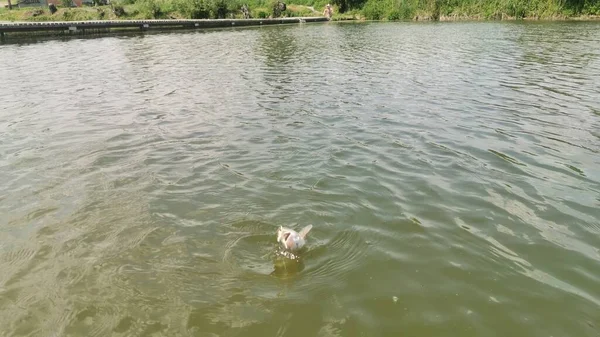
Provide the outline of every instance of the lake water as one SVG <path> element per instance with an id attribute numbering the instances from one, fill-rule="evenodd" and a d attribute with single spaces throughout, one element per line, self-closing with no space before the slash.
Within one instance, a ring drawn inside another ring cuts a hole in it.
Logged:
<path id="1" fill-rule="evenodd" d="M 567 23 L 332 23 L 16 43 L 0 45 L 0 292 L 0 336 L 600 336 L 600 23 Z M 276 230 L 282 225 L 298 229 L 313 223 L 306 249 L 295 262 L 277 255 Z"/>

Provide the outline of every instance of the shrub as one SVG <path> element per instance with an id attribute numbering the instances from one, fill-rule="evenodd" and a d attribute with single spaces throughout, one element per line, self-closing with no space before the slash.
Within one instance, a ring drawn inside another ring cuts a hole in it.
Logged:
<path id="1" fill-rule="evenodd" d="M 593 15 L 599 15 L 600 13 L 600 1 L 595 3 L 593 3 L 590 1 L 591 2 L 586 2 L 586 6 L 584 7 L 584 11 L 586 14 Z"/>
<path id="2" fill-rule="evenodd" d="M 379 20 L 383 18 L 385 12 L 382 3 L 378 1 L 374 0 L 369 0 L 365 5 L 363 8 L 363 14 L 367 20 Z"/>
<path id="3" fill-rule="evenodd" d="M 178 0 L 174 4 L 174 8 L 178 11 L 185 17 L 193 19 L 226 18 L 228 14 L 233 13 L 235 6 L 227 2 L 227 0 Z"/>
<path id="4" fill-rule="evenodd" d="M 512 17 L 519 18 L 524 18 L 526 15 L 527 10 L 526 3 L 522 0 L 511 0 L 507 2 L 505 9 L 506 14 Z"/>
<path id="5" fill-rule="evenodd" d="M 314 14 L 311 9 L 305 7 L 301 7 L 296 5 L 288 5 L 285 14 L 285 16 L 290 17 L 304 17 L 313 16 Z"/>
<path id="6" fill-rule="evenodd" d="M 366 6 L 365 2 L 366 3 L 374 1 L 372 0 L 368 1 L 362 0 L 332 0 L 332 4 L 338 5 L 338 9 L 340 13 L 344 13 L 348 11 L 349 10 L 359 8 Z"/>
<path id="7" fill-rule="evenodd" d="M 251 16 L 255 18 L 268 18 L 269 14 L 268 12 L 263 9 L 261 9 L 253 11 Z"/>
<path id="8" fill-rule="evenodd" d="M 400 11 L 399 11 L 395 9 L 391 11 L 387 14 L 387 19 L 391 21 L 393 21 L 400 20 L 401 16 L 400 15 Z"/>
<path id="9" fill-rule="evenodd" d="M 215 0 L 212 4 L 211 9 L 212 15 L 214 18 L 221 19 L 225 18 L 229 12 L 229 9 L 227 4 L 225 0 Z"/>
<path id="10" fill-rule="evenodd" d="M 73 12 L 69 9 L 62 11 L 62 20 L 67 21 L 72 21 L 73 17 Z"/>
<path id="11" fill-rule="evenodd" d="M 99 19 L 104 19 L 104 18 L 106 14 L 105 10 L 100 8 L 97 8 L 97 14 Z"/>
<path id="12" fill-rule="evenodd" d="M 416 10 L 416 8 L 408 5 L 404 5 L 399 8 L 400 19 L 411 19 L 415 16 Z"/>
<path id="13" fill-rule="evenodd" d="M 154 19 L 158 18 L 161 14 L 162 12 L 160 7 L 156 0 L 141 0 L 139 1 L 138 2 L 138 7 L 140 11 L 141 14 L 146 18 L 150 18 Z"/>
<path id="14" fill-rule="evenodd" d="M 206 19 L 210 17 L 210 10 L 205 0 L 179 0 L 175 5 L 178 11 L 183 15 L 188 18 L 193 19 Z"/>
<path id="15" fill-rule="evenodd" d="M 123 6 L 119 4 L 115 4 L 111 3 L 111 9 L 113 13 L 116 17 L 121 17 L 125 15 L 126 13 Z"/>

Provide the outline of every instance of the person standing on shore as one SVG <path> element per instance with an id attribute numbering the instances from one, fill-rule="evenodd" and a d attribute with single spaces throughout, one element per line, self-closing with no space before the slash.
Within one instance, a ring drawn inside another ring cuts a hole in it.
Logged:
<path id="1" fill-rule="evenodd" d="M 325 10 L 324 9 L 323 15 L 327 17 L 329 19 L 331 19 L 333 11 L 333 10 L 330 4 L 327 4 Z"/>

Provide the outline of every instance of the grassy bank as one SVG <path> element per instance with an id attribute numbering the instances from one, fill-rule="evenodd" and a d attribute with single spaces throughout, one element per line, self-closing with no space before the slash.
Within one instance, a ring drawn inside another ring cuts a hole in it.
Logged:
<path id="1" fill-rule="evenodd" d="M 330 0 L 334 7 L 334 20 L 437 20 L 442 21 L 457 20 L 545 19 L 596 18 L 600 17 L 600 0 Z M 11 21 L 58 21 L 118 19 L 178 19 L 189 18 L 193 19 L 214 18 L 243 18 L 242 6 L 246 5 L 252 18 L 314 16 L 319 16 L 328 0 L 294 0 L 294 4 L 288 4 L 286 10 L 279 13 L 273 10 L 277 2 L 272 0 L 113 0 L 113 4 L 108 6 L 73 8 L 59 6 L 59 10 L 52 15 L 48 9 L 0 9 L 0 20 Z M 65 5 L 71 0 L 64 0 Z"/>
<path id="2" fill-rule="evenodd" d="M 600 0 L 333 0 L 342 13 L 369 20 L 438 20 L 442 21 L 455 20 L 494 20 L 517 19 L 557 19 L 580 18 L 584 17 L 593 18 L 600 15 Z"/>
<path id="3" fill-rule="evenodd" d="M 12 11 L 5 8 L 0 8 L 0 21 L 69 21 L 150 19 L 197 19 L 244 18 L 242 7 L 245 3 L 248 8 L 251 18 L 321 16 L 306 5 L 287 5 L 285 11 L 277 12 L 273 10 L 275 2 L 268 0 L 249 3 L 244 1 L 214 0 L 114 0 L 110 6 L 79 7 L 58 6 L 58 10 L 54 14 L 47 8 L 19 8 L 13 7 Z"/>

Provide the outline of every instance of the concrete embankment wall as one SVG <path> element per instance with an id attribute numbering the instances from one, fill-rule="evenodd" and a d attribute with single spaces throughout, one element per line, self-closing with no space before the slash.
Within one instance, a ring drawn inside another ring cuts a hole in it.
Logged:
<path id="1" fill-rule="evenodd" d="M 11 36 L 17 36 L 25 34 L 44 35 L 69 34 L 90 34 L 98 32 L 109 32 L 115 30 L 157 30 L 180 29 L 198 29 L 209 28 L 254 26 L 280 24 L 305 23 L 312 22 L 324 22 L 328 20 L 324 17 L 311 17 L 295 18 L 289 17 L 287 18 L 265 19 L 211 19 L 193 20 L 189 19 L 177 20 L 117 20 L 83 21 L 43 22 L 8 22 L 0 23 L 0 35 L 4 38 Z"/>

